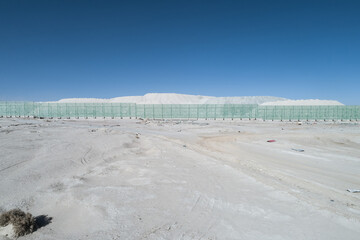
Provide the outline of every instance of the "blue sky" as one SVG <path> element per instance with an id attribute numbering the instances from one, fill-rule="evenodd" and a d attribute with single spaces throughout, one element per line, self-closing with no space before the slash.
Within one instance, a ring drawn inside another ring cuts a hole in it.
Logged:
<path id="1" fill-rule="evenodd" d="M 335 99 L 349 105 L 360 105 L 360 1 L 305 0 L 297 1 L 259 1 L 255 0 L 213 1 L 177 1 L 173 0 L 161 1 L 83 1 L 79 0 L 23 1 L 0 1 L 0 100 L 27 100 L 32 101 L 55 100 L 71 97 L 91 97 L 106 98 L 130 95 L 142 95 L 149 92 L 169 92 L 217 96 L 245 96 L 262 95 L 277 96 L 295 99 L 310 98 Z"/>

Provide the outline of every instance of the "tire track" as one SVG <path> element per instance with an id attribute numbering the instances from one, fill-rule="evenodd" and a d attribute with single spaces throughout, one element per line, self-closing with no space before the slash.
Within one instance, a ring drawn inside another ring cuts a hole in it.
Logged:
<path id="1" fill-rule="evenodd" d="M 87 165 L 89 162 L 86 157 L 92 149 L 92 148 L 91 146 L 83 156 L 81 159 L 81 164 L 83 165 Z"/>
<path id="2" fill-rule="evenodd" d="M 30 160 L 25 160 L 23 161 L 22 161 L 18 163 L 11 165 L 2 169 L 0 169 L 0 172 L 4 171 L 10 168 L 14 167 Z"/>

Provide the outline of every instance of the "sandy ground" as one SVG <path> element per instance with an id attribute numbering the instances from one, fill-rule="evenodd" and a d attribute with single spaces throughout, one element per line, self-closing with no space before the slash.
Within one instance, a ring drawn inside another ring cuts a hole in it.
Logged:
<path id="1" fill-rule="evenodd" d="M 177 121 L 107 120 L 54 120 L 12 119 L 0 119 L 0 209 L 7 210 L 18 207 L 35 215 L 47 215 L 53 218 L 51 223 L 20 239 L 263 239 L 360 239 L 360 193 L 349 193 L 346 189 L 360 189 L 360 123 L 304 123 L 300 125 L 293 123 L 250 121 Z M 300 153 L 291 148 L 306 150 Z M 268 139 L 276 139 L 269 144 Z"/>

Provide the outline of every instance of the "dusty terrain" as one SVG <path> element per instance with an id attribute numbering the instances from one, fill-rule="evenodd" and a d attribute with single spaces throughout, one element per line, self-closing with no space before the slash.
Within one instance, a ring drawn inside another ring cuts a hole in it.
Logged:
<path id="1" fill-rule="evenodd" d="M 360 189 L 360 123 L 305 123 L 298 125 L 292 122 L 232 121 L 154 121 L 109 119 L 83 120 L 45 120 L 8 118 L 0 120 L 0 211 L 18 207 L 36 216 L 47 215 L 52 218 L 52 222 L 35 232 L 19 239 L 248 239 L 360 239 L 360 193 L 349 193 L 346 189 Z M 302 149 L 306 151 L 299 152 L 292 149 Z M 277 141 L 268 143 L 269 138 Z"/>

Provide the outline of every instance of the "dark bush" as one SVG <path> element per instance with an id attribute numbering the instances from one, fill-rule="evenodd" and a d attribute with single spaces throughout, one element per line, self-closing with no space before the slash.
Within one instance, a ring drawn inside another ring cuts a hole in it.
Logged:
<path id="1" fill-rule="evenodd" d="M 23 236 L 27 234 L 29 234 L 35 231 L 36 231 L 37 227 L 36 220 L 30 213 L 26 213 L 22 211 L 19 209 L 15 209 L 5 212 L 3 212 L 0 216 L 0 226 L 7 226 L 8 224 L 12 224 L 14 228 L 14 231 L 15 237 Z"/>

